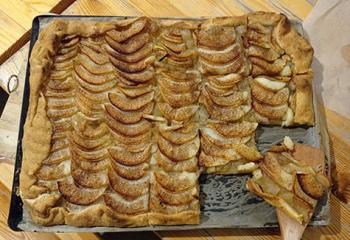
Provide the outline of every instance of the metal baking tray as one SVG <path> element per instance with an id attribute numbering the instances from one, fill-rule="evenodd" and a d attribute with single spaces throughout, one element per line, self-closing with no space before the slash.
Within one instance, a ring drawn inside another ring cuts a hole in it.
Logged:
<path id="1" fill-rule="evenodd" d="M 23 128 L 26 118 L 29 100 L 29 85 L 30 67 L 28 62 L 26 74 L 21 116 L 19 130 L 17 151 L 10 208 L 8 220 L 8 224 L 10 228 L 16 231 L 61 232 L 108 232 L 141 231 L 178 230 L 212 228 L 249 228 L 272 227 L 278 226 L 275 209 L 266 203 L 261 199 L 247 190 L 244 184 L 249 175 L 202 175 L 200 178 L 200 187 L 201 221 L 199 225 L 155 226 L 132 228 L 100 227 L 80 228 L 64 225 L 47 227 L 39 226 L 33 223 L 18 194 L 19 180 L 22 158 L 22 146 Z M 282 141 L 284 136 L 289 135 L 294 141 L 316 147 L 320 147 L 325 151 L 327 160 L 326 166 L 330 169 L 330 160 L 327 130 L 322 112 L 319 107 L 316 93 L 314 88 L 314 107 L 316 115 L 316 125 L 313 127 L 300 127 L 284 128 L 275 126 L 271 127 L 265 127 L 259 126 L 256 135 L 256 141 L 259 150 L 263 152 L 271 146 Z M 32 48 L 37 39 L 41 28 L 54 19 L 87 20 L 102 21 L 131 18 L 132 17 L 104 16 L 75 16 L 43 15 L 35 18 L 33 21 L 29 54 L 28 59 L 30 56 Z M 329 224 L 330 218 L 329 193 L 326 193 L 319 203 L 310 224 L 316 226 L 321 226 Z M 293 24 L 303 36 L 301 24 L 293 21 Z M 201 19 L 185 18 L 177 18 L 179 19 L 197 21 Z M 174 19 L 172 18 L 162 18 L 165 19 Z"/>

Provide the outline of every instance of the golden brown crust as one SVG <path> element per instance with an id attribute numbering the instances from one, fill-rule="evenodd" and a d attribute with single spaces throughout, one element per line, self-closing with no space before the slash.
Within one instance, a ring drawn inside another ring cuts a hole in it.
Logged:
<path id="1" fill-rule="evenodd" d="M 269 12 L 256 11 L 258 12 L 248 13 L 247 15 L 248 19 L 248 23 L 253 24 L 260 24 L 268 26 L 271 25 L 275 25 L 280 21 L 282 17 L 281 14 Z"/>
<path id="2" fill-rule="evenodd" d="M 295 109 L 294 122 L 297 124 L 313 125 L 314 123 L 313 97 L 312 92 L 312 79 L 313 75 L 311 71 L 301 75 L 295 75 L 292 79 L 292 80 L 295 84 L 296 89 L 295 94 Z"/>
<path id="3" fill-rule="evenodd" d="M 169 214 L 156 213 L 154 212 L 148 214 L 149 222 L 150 225 L 180 225 L 185 223 L 188 224 L 199 224 L 200 222 L 200 215 L 199 211 L 185 211 L 178 213 L 169 215 Z"/>
<path id="4" fill-rule="evenodd" d="M 310 71 L 313 55 L 313 49 L 306 39 L 299 34 L 292 26 L 290 22 L 286 16 L 282 15 L 281 19 L 275 28 L 273 34 L 275 37 L 277 42 L 284 51 L 291 57 L 294 64 L 294 74 L 304 74 Z"/>
<path id="5" fill-rule="evenodd" d="M 247 23 L 247 15 L 243 15 L 241 16 L 223 17 L 219 17 L 211 18 L 207 20 L 200 24 L 200 28 L 205 29 L 209 28 L 213 26 L 214 26 L 235 27 L 248 24 Z"/>

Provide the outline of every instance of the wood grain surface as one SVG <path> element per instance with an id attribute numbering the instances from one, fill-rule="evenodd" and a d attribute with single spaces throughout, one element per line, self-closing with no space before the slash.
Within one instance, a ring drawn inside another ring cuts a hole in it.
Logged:
<path id="1" fill-rule="evenodd" d="M 29 40 L 30 32 L 31 27 L 33 18 L 37 15 L 50 12 L 53 13 L 60 13 L 70 5 L 75 0 L 46 0 L 42 1 L 34 0 L 0 0 L 0 64 L 7 60 L 11 56 Z"/>
<path id="2" fill-rule="evenodd" d="M 121 15 L 125 16 L 132 15 L 192 17 L 209 16 L 238 15 L 246 12 L 259 10 L 283 12 L 290 18 L 303 20 L 311 9 L 316 0 L 295 0 L 291 1 L 285 0 L 280 1 L 274 0 L 223 0 L 219 1 L 211 0 L 135 0 L 127 1 L 105 0 L 78 0 L 65 10 L 63 14 L 98 15 Z M 14 159 L 17 142 L 18 126 L 21 104 L 23 84 L 23 76 L 20 76 L 19 89 L 9 97 L 9 101 L 0 120 L 0 202 L 0 240 L 7 239 L 98 239 L 98 235 L 90 234 L 49 234 L 27 233 L 14 233 L 7 226 L 7 218 L 9 202 L 9 196 L 12 182 Z M 184 240 L 205 239 L 215 239 L 226 240 L 230 239 L 255 240 L 265 240 L 280 239 L 278 229 L 205 229 L 192 231 L 162 231 L 155 234 L 164 239 L 180 239 Z M 350 120 L 326 108 L 326 116 L 331 142 L 331 151 L 338 170 L 346 170 L 350 163 Z M 331 225 L 324 227 L 308 227 L 303 238 L 308 240 L 321 239 L 350 239 L 350 211 L 345 204 L 341 203 L 337 198 L 331 195 L 331 212 L 332 218 Z M 0 67 L 0 78 L 7 78 L 12 74 L 16 74 L 20 71 L 27 56 L 28 45 L 23 47 Z M 14 31 L 25 29 L 28 25 L 28 20 L 22 24 L 7 17 L 0 2 L 0 23 L 12 24 Z M 9 36 L 15 36 L 9 27 L 5 32 L 0 32 L 0 52 L 2 52 L 2 42 L 11 43 Z M 42 1 L 24 1 L 38 4 Z M 49 4 L 55 1 L 44 1 Z M 24 2 L 18 0 L 12 2 Z"/>

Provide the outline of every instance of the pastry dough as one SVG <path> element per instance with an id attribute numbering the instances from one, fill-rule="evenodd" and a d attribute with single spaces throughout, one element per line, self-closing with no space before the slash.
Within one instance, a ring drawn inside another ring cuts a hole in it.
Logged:
<path id="1" fill-rule="evenodd" d="M 198 177 L 202 169 L 208 173 L 226 174 L 251 172 L 257 168 L 256 161 L 262 157 L 256 148 L 254 137 L 258 123 L 291 125 L 296 124 L 313 124 L 312 92 L 311 87 L 312 72 L 310 68 L 312 48 L 290 25 L 289 21 L 282 15 L 270 13 L 256 13 L 237 17 L 222 17 L 196 21 L 162 20 L 144 17 L 106 22 L 55 20 L 41 31 L 30 58 L 30 97 L 22 144 L 23 148 L 23 158 L 20 179 L 20 193 L 25 206 L 36 223 L 43 225 L 69 224 L 75 226 L 104 226 L 129 227 L 176 224 L 198 224 L 200 220 L 199 189 Z"/>

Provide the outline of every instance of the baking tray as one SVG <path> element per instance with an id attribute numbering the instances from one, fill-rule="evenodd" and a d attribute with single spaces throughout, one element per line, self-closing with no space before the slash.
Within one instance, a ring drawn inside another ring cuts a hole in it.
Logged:
<path id="1" fill-rule="evenodd" d="M 29 84 L 30 68 L 29 61 L 27 65 L 19 132 L 13 184 L 8 222 L 10 228 L 17 231 L 60 232 L 108 232 L 141 231 L 178 230 L 210 228 L 249 228 L 272 227 L 278 226 L 275 209 L 266 203 L 261 199 L 247 190 L 244 184 L 249 175 L 202 175 L 199 180 L 200 184 L 201 222 L 199 225 L 155 226 L 132 228 L 100 227 L 84 228 L 80 228 L 64 225 L 47 227 L 39 226 L 32 222 L 28 212 L 23 208 L 23 204 L 18 194 L 19 180 L 22 158 L 22 146 L 23 128 L 27 113 L 29 98 Z M 256 135 L 257 146 L 259 150 L 263 152 L 271 146 L 282 141 L 284 136 L 288 135 L 296 142 L 322 148 L 325 152 L 327 161 L 326 166 L 330 170 L 330 161 L 328 139 L 327 131 L 324 119 L 317 100 L 317 95 L 313 86 L 314 100 L 314 106 L 316 118 L 316 123 L 314 127 L 300 127 L 284 128 L 276 126 L 270 127 L 265 127 L 259 126 Z M 28 58 L 30 57 L 32 48 L 38 37 L 40 29 L 55 19 L 86 20 L 102 21 L 131 18 L 132 17 L 108 16 L 74 16 L 52 15 L 43 15 L 36 17 L 33 21 L 30 46 Z M 319 202 L 314 215 L 309 225 L 320 226 L 329 225 L 330 219 L 329 191 Z M 291 21 L 297 30 L 304 36 L 300 22 Z M 197 21 L 204 18 L 197 19 L 189 18 L 176 18 L 179 19 Z M 170 20 L 175 18 L 161 18 Z"/>

